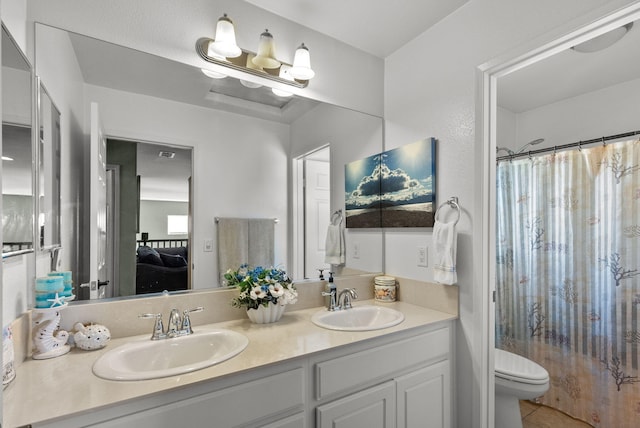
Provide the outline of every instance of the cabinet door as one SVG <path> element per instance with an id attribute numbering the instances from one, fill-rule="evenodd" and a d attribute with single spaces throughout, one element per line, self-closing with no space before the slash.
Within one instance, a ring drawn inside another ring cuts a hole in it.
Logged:
<path id="1" fill-rule="evenodd" d="M 450 374 L 449 361 L 447 360 L 416 371 L 396 379 L 397 403 L 397 428 L 449 428 L 451 423 L 450 396 Z"/>
<path id="2" fill-rule="evenodd" d="M 395 428 L 395 382 L 390 381 L 321 406 L 317 407 L 317 428 Z"/>

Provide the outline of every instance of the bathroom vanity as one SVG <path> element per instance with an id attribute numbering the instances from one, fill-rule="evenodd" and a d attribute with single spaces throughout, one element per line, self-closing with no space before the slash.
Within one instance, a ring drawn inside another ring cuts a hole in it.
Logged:
<path id="1" fill-rule="evenodd" d="M 5 426 L 12 427 L 30 425 L 34 427 L 130 427 L 189 426 L 299 428 L 346 426 L 351 427 L 452 427 L 451 396 L 451 371 L 454 315 L 401 302 L 389 305 L 406 315 L 403 323 L 387 329 L 359 332 L 335 331 L 317 327 L 310 319 L 322 307 L 289 312 L 277 323 L 263 325 L 251 324 L 247 319 L 217 323 L 212 326 L 238 332 L 250 339 L 247 348 L 237 356 L 220 364 L 187 374 L 145 381 L 110 381 L 96 377 L 92 372 L 92 364 L 105 352 L 132 339 L 115 339 L 103 350 L 88 352 L 75 350 L 63 357 L 42 361 L 28 361 L 21 366 L 15 383 L 5 391 Z"/>

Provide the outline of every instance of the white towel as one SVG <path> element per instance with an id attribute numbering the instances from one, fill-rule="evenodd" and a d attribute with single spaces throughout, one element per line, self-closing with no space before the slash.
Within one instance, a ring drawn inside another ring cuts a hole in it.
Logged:
<path id="1" fill-rule="evenodd" d="M 455 222 L 447 223 L 442 223 L 436 220 L 433 229 L 433 237 L 435 253 L 434 274 L 434 280 L 439 283 L 452 285 L 457 283 L 456 263 L 457 241 L 457 234 Z"/>
<path id="2" fill-rule="evenodd" d="M 331 224 L 327 227 L 327 232 L 325 244 L 325 263 L 335 265 L 341 265 L 345 263 L 345 242 L 343 232 L 340 224 L 335 225 Z"/>

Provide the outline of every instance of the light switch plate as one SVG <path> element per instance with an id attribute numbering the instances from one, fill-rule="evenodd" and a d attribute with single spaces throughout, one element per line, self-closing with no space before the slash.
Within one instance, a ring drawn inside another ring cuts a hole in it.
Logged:
<path id="1" fill-rule="evenodd" d="M 213 250 L 213 239 L 205 239 L 204 242 L 204 252 L 212 252 Z"/>

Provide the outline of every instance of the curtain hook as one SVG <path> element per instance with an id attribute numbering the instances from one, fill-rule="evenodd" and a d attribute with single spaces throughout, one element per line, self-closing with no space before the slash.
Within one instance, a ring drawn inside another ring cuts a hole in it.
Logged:
<path id="1" fill-rule="evenodd" d="M 579 152 L 583 151 L 582 150 L 582 141 L 579 141 L 578 148 Z"/>
<path id="2" fill-rule="evenodd" d="M 557 151 L 557 147 L 558 146 L 554 145 L 553 154 L 555 156 Z"/>
<path id="3" fill-rule="evenodd" d="M 531 152 L 529 149 L 528 154 L 529 161 L 530 160 L 532 160 Z"/>
<path id="4" fill-rule="evenodd" d="M 602 143 L 603 147 L 606 147 L 607 144 L 605 140 L 605 138 L 603 135 L 602 139 Z"/>

